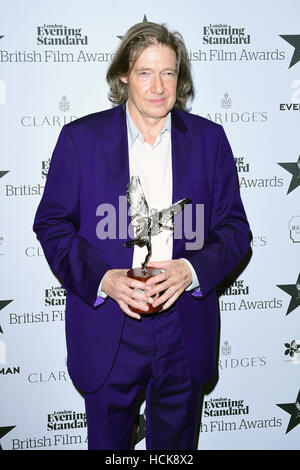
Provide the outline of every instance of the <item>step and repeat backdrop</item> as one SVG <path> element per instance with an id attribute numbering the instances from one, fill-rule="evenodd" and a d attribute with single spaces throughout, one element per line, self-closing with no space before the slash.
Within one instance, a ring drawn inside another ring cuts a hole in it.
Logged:
<path id="1" fill-rule="evenodd" d="M 189 54 L 196 92 L 190 111 L 223 125 L 234 152 L 241 193 L 253 234 L 251 261 L 235 278 L 221 286 L 219 292 L 220 320 L 219 363 L 217 376 L 207 387 L 204 394 L 198 444 L 198 449 L 299 449 L 300 425 L 300 146 L 299 138 L 300 110 L 300 5 L 298 0 L 238 2 L 234 0 L 209 2 L 200 0 L 105 1 L 97 0 L 76 1 L 12 0 L 1 4 L 0 33 L 0 259 L 1 266 L 0 309 L 0 444 L 3 450 L 74 450 L 87 448 L 87 432 L 83 397 L 73 385 L 67 372 L 64 324 L 65 292 L 48 267 L 41 248 L 32 230 L 34 214 L 43 192 L 52 152 L 62 126 L 84 115 L 109 108 L 105 75 L 114 52 L 128 28 L 141 20 L 163 23 L 183 34 Z M 145 416 L 142 402 L 135 449 L 145 449 Z"/>

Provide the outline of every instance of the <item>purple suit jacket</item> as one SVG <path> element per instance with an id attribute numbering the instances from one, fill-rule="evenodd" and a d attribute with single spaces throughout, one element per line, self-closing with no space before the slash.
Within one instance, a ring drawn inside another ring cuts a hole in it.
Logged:
<path id="1" fill-rule="evenodd" d="M 125 196 L 129 177 L 129 169 L 126 116 L 123 106 L 115 108 L 83 117 L 63 127 L 53 154 L 44 193 L 35 217 L 34 228 L 51 268 L 67 290 L 66 311 L 66 334 L 68 354 L 68 367 L 71 378 L 82 391 L 91 392 L 97 389 L 109 374 L 116 354 L 126 316 L 115 301 L 109 297 L 98 307 L 97 292 L 100 281 L 107 270 L 114 268 L 132 268 L 133 248 L 124 248 L 124 238 L 99 240 L 95 230 L 100 217 L 95 212 L 101 203 L 111 203 L 116 209 L 116 233 L 119 234 L 119 195 Z M 186 257 L 192 264 L 200 281 L 201 293 L 193 291 L 183 293 L 175 303 L 181 322 L 183 340 L 194 378 L 203 385 L 216 371 L 216 348 L 218 329 L 218 315 L 216 287 L 240 262 L 249 249 L 249 227 L 240 197 L 234 160 L 228 141 L 221 126 L 201 117 L 173 109 L 171 135 L 172 143 L 173 203 L 185 197 L 191 197 L 194 210 L 195 204 L 204 204 L 204 244 L 201 250 L 186 250 L 184 234 L 182 239 L 173 239 L 173 258 Z"/>

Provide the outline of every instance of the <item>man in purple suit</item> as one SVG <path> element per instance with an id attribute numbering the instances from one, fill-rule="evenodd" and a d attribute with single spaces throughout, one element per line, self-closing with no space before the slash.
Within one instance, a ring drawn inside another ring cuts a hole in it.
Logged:
<path id="1" fill-rule="evenodd" d="M 165 26 L 144 21 L 132 27 L 124 37 L 107 73 L 111 100 L 116 106 L 111 109 L 83 117 L 63 127 L 53 154 L 44 193 L 35 218 L 34 227 L 50 267 L 67 289 L 66 328 L 69 373 L 76 386 L 84 392 L 87 417 L 89 449 L 130 449 L 137 399 L 141 391 L 146 390 L 146 449 L 194 449 L 201 386 L 211 378 L 216 368 L 216 349 L 218 326 L 216 287 L 243 259 L 249 248 L 249 228 L 239 193 L 234 159 L 222 126 L 184 111 L 188 100 L 194 94 L 186 48 L 180 35 L 169 31 Z M 145 250 L 137 246 L 125 248 L 124 243 L 128 238 L 129 217 L 126 196 L 127 185 L 132 175 L 138 175 L 150 208 L 161 209 L 186 197 L 192 200 L 188 217 L 182 217 L 180 236 L 163 231 L 152 239 L 152 256 L 149 265 L 163 270 L 145 283 L 127 277 L 128 268 L 140 266 L 145 257 Z M 161 306 L 160 313 L 147 313 L 150 304 L 154 307 Z"/>

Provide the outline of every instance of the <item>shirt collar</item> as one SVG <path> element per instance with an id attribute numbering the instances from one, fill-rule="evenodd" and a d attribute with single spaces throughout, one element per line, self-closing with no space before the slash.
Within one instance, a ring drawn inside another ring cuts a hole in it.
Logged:
<path id="1" fill-rule="evenodd" d="M 129 148 L 131 148 L 137 138 L 140 138 L 143 143 L 144 141 L 144 137 L 141 133 L 137 128 L 132 119 L 128 108 L 128 100 L 126 103 L 126 118 L 127 126 L 128 138 L 128 142 Z M 164 125 L 157 139 L 155 144 L 159 142 L 163 133 L 167 131 L 171 132 L 171 114 L 170 111 L 166 117 Z"/>

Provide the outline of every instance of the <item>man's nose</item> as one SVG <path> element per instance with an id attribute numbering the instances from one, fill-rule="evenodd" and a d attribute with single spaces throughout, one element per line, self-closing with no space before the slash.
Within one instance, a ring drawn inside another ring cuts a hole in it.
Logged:
<path id="1" fill-rule="evenodd" d="M 164 90 L 164 84 L 162 79 L 160 75 L 154 75 L 153 79 L 152 80 L 152 92 L 159 94 L 162 94 Z"/>

